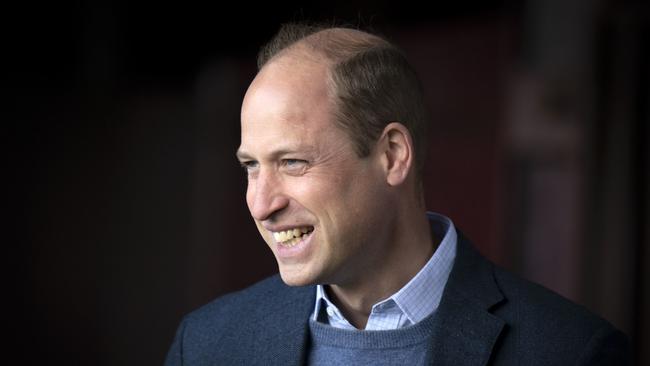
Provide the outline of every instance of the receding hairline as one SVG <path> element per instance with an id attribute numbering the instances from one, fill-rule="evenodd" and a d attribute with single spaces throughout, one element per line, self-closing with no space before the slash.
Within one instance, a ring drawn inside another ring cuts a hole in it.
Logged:
<path id="1" fill-rule="evenodd" d="M 352 57 L 360 52 L 376 47 L 389 47 L 390 43 L 379 36 L 363 31 L 351 28 L 339 27 L 333 27 L 319 30 L 306 36 L 287 46 L 265 62 L 262 67 L 286 56 L 311 58 L 317 62 L 324 62 L 331 66 Z"/>

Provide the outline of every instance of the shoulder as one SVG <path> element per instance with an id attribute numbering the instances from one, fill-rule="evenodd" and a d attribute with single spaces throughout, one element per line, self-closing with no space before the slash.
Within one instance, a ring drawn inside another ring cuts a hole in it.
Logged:
<path id="1" fill-rule="evenodd" d="M 506 363 L 517 361 L 526 364 L 589 364 L 590 360 L 612 358 L 614 364 L 619 364 L 629 356 L 627 337 L 604 319 L 585 308 L 544 287 L 524 279 L 497 266 L 482 256 L 467 239 L 459 235 L 456 260 L 447 285 L 455 291 L 449 291 L 450 296 L 458 296 L 454 304 L 460 304 L 464 301 L 485 310 L 503 324 L 503 329 L 499 337 L 498 350 L 495 364 Z"/>
<path id="2" fill-rule="evenodd" d="M 569 325 L 576 329 L 592 329 L 608 324 L 605 320 L 594 314 L 585 308 L 542 286 L 524 279 L 494 265 L 494 278 L 506 301 L 502 307 L 516 312 L 519 319 L 525 319 L 543 329 L 549 328 L 558 329 Z M 494 308 L 499 311 L 500 307 Z"/>
<path id="3" fill-rule="evenodd" d="M 240 324 L 247 319 L 254 317 L 261 312 L 279 306 L 284 303 L 290 303 L 306 296 L 310 293 L 309 288 L 300 288 L 290 287 L 283 283 L 279 275 L 274 275 L 242 290 L 224 295 L 197 309 L 187 315 L 184 321 L 190 324 L 204 326 L 214 329 L 214 325 L 223 325 L 234 321 Z"/>
<path id="4" fill-rule="evenodd" d="M 179 329 L 184 340 L 188 343 L 206 346 L 220 344 L 229 344 L 233 342 L 240 342 L 244 339 L 254 339 L 261 328 L 277 328 L 279 324 L 287 324 L 287 318 L 296 317 L 302 317 L 305 322 L 313 309 L 315 296 L 315 286 L 297 287 L 290 287 L 283 283 L 279 275 L 275 275 L 259 282 L 245 289 L 222 296 L 195 310 L 185 316 Z"/>
<path id="5" fill-rule="evenodd" d="M 289 287 L 282 282 L 279 276 L 275 275 L 240 291 L 222 296 L 186 315 L 179 326 L 173 343 L 168 353 L 166 365 L 193 364 L 202 364 L 208 361 L 218 364 L 246 364 L 252 352 L 258 358 L 271 354 L 272 350 L 267 349 L 283 336 L 299 333 L 303 330 L 314 305 L 315 287 Z"/>
<path id="6" fill-rule="evenodd" d="M 275 293 L 282 293 L 288 290 L 288 286 L 283 283 L 278 275 L 274 275 L 258 282 L 244 289 L 234 292 L 226 294 L 215 299 L 209 303 L 193 311 L 190 315 L 196 317 L 202 317 L 209 316 L 214 313 L 226 310 L 241 311 L 245 311 L 247 306 L 251 306 L 251 302 L 255 302 L 268 296 Z"/>
<path id="7" fill-rule="evenodd" d="M 505 301 L 493 309 L 493 313 L 505 320 L 508 325 L 506 331 L 516 343 L 519 350 L 526 349 L 526 357 L 535 360 L 565 360 L 573 360 L 577 364 L 589 364 L 597 360 L 603 364 L 624 364 L 629 354 L 627 337 L 607 321 L 584 307 L 544 287 L 521 278 L 504 270 L 494 266 L 494 278 L 504 296 Z"/>
<path id="8" fill-rule="evenodd" d="M 527 324 L 540 330 L 584 329 L 590 331 L 609 324 L 603 319 L 589 311 L 584 307 L 573 302 L 547 288 L 529 281 L 498 266 L 482 256 L 463 235 L 459 233 L 456 261 L 449 280 L 455 288 L 459 289 L 465 297 L 477 300 L 494 314 L 504 318 L 509 325 L 513 322 Z"/>

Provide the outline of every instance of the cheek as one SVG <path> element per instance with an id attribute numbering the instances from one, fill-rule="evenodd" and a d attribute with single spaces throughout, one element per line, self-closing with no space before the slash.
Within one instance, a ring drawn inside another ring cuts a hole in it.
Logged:
<path id="1" fill-rule="evenodd" d="M 345 186 L 344 196 L 342 198 L 345 202 L 346 214 L 353 218 L 355 222 L 362 226 L 367 225 L 366 220 L 372 220 L 372 217 L 385 214 L 386 209 L 385 205 L 387 197 L 381 177 L 369 169 L 362 174 L 355 175 L 354 179 L 350 179 Z"/>
<path id="2" fill-rule="evenodd" d="M 283 195 L 302 204 L 308 204 L 317 200 L 322 188 L 322 183 L 320 179 L 310 175 L 311 176 L 288 177 L 284 177 L 282 192 Z"/>

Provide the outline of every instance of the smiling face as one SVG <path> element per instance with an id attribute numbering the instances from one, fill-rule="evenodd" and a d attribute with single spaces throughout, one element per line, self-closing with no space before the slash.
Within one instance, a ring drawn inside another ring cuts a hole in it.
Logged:
<path id="1" fill-rule="evenodd" d="M 291 56 L 283 56 L 268 64 L 261 70 L 249 88 L 244 99 L 241 116 L 241 144 L 237 156 L 248 172 L 247 205 L 261 234 L 275 255 L 283 282 L 292 285 L 353 283 L 380 264 L 385 253 L 382 249 L 388 235 L 383 235 L 390 226 L 386 220 L 388 189 L 380 160 L 374 153 L 364 158 L 358 158 L 348 135 L 333 123 L 331 93 L 327 85 L 327 65 L 320 63 L 296 59 Z"/>

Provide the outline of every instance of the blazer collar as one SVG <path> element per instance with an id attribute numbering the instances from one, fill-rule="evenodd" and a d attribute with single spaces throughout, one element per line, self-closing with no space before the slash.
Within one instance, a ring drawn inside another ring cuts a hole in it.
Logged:
<path id="1" fill-rule="evenodd" d="M 484 365 L 488 363 L 494 346 L 505 325 L 504 321 L 490 313 L 489 309 L 502 302 L 504 298 L 495 281 L 494 276 L 493 265 L 479 254 L 459 231 L 456 259 L 437 312 L 434 333 L 434 343 L 433 354 L 434 364 L 447 365 Z"/>

